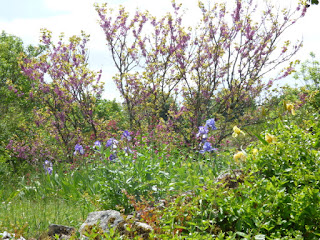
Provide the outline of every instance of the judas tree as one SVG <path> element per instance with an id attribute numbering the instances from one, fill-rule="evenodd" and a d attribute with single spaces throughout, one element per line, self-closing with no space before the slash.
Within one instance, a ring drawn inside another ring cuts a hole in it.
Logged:
<path id="1" fill-rule="evenodd" d="M 201 18 L 199 23 L 194 29 L 185 26 L 180 4 L 172 3 L 173 13 L 168 13 L 159 19 L 146 12 L 137 11 L 132 17 L 122 6 L 116 15 L 106 4 L 95 6 L 100 18 L 100 24 L 105 34 L 107 43 L 118 72 L 113 78 L 123 98 L 129 115 L 131 126 L 141 128 L 141 124 L 153 127 L 159 119 L 159 114 L 171 100 L 172 109 L 168 111 L 170 118 L 169 123 L 175 125 L 175 131 L 180 132 L 184 136 L 185 140 L 190 141 L 198 126 L 203 125 L 204 120 L 214 116 L 219 116 L 218 127 L 218 141 L 230 134 L 229 123 L 236 121 L 238 125 L 251 124 L 259 120 L 247 110 L 256 105 L 256 98 L 264 91 L 270 88 L 274 81 L 286 76 L 293 70 L 291 62 L 276 78 L 266 80 L 262 78 L 281 64 L 288 61 L 301 47 L 301 41 L 293 44 L 289 41 L 280 42 L 280 38 L 286 29 L 291 26 L 306 13 L 306 5 L 298 5 L 293 9 L 283 9 L 279 11 L 266 1 L 264 11 L 260 14 L 255 1 L 251 0 L 236 0 L 233 5 L 215 3 L 208 7 L 200 2 Z"/>
<path id="2" fill-rule="evenodd" d="M 88 36 L 83 33 L 81 36 L 74 36 L 69 39 L 69 42 L 63 43 L 63 36 L 61 36 L 57 44 L 54 44 L 49 31 L 43 29 L 41 41 L 46 50 L 40 56 L 32 58 L 22 57 L 20 64 L 23 73 L 31 79 L 31 88 L 28 94 L 30 100 L 39 103 L 33 110 L 35 125 L 33 128 L 29 128 L 30 135 L 30 139 L 21 141 L 11 141 L 8 147 L 13 150 L 22 158 L 27 158 L 31 156 L 33 160 L 47 158 L 55 158 L 72 160 L 73 157 L 74 147 L 77 143 L 89 138 L 94 139 L 98 137 L 99 128 L 99 124 L 94 117 L 95 102 L 100 98 L 103 86 L 100 82 L 101 72 L 97 72 L 89 70 L 87 60 L 87 51 L 86 44 L 88 40 Z"/>

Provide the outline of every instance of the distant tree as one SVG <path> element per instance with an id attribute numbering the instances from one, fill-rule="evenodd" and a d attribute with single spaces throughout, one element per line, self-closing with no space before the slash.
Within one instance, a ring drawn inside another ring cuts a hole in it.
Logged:
<path id="1" fill-rule="evenodd" d="M 319 0 L 308 0 L 308 3 L 311 3 L 313 5 L 318 5 L 319 4 Z M 306 5 L 309 6 L 311 5 Z"/>
<path id="2" fill-rule="evenodd" d="M 21 98 L 17 98 L 15 93 L 19 93 L 24 92 L 30 90 L 31 86 L 31 82 L 29 78 L 22 73 L 18 63 L 18 59 L 21 54 L 24 54 L 29 57 L 38 55 L 43 49 L 30 46 L 25 48 L 21 39 L 15 36 L 8 34 L 3 31 L 0 36 L 0 102 L 1 106 L 0 111 L 6 111 L 10 107 L 10 103 L 16 103 L 17 101 L 21 103 L 25 99 Z M 17 86 L 17 89 L 11 89 L 10 86 L 12 83 Z M 27 102 L 24 102 L 24 107 L 26 107 Z"/>
<path id="3" fill-rule="evenodd" d="M 306 85 L 304 92 L 300 95 L 304 96 L 304 101 L 312 105 L 316 111 L 320 113 L 319 111 L 320 109 L 320 61 L 318 61 L 315 54 L 311 52 L 311 54 L 310 52 L 311 59 L 306 61 L 301 64 L 299 71 L 295 73 L 294 77 L 295 79 L 304 81 Z"/>
<path id="4" fill-rule="evenodd" d="M 297 72 L 296 73 L 294 77 L 298 80 L 303 80 L 307 85 L 311 87 L 316 87 L 318 90 L 320 87 L 320 63 L 317 59 L 316 61 L 316 56 L 315 54 L 311 52 L 310 54 L 311 60 L 308 60 L 302 63 L 299 71 Z"/>
<path id="5" fill-rule="evenodd" d="M 22 73 L 18 61 L 19 56 L 23 54 L 29 57 L 38 56 L 44 49 L 32 46 L 24 47 L 22 40 L 16 36 L 8 34 L 3 31 L 0 35 L 0 158 L 4 156 L 5 152 L 5 148 L 10 138 L 14 135 L 19 138 L 23 136 L 25 133 L 21 126 L 27 122 L 31 121 L 31 110 L 36 103 L 28 101 L 28 96 L 23 94 L 23 92 L 28 92 L 31 88 L 32 83 L 29 78 Z M 12 86 L 14 84 L 14 89 Z"/>

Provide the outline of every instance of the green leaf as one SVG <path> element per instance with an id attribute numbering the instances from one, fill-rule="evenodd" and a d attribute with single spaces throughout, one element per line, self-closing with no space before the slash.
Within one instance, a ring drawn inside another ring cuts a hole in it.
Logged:
<path id="1" fill-rule="evenodd" d="M 259 135 L 254 133 L 252 134 L 257 137 L 264 145 L 269 145 L 269 143 Z"/>

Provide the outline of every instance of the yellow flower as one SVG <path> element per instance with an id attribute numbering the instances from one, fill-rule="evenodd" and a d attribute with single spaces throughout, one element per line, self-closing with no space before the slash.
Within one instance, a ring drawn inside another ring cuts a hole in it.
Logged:
<path id="1" fill-rule="evenodd" d="M 276 141 L 276 137 L 268 133 L 265 135 L 265 140 L 269 143 L 275 143 Z"/>
<path id="2" fill-rule="evenodd" d="M 258 153 L 258 149 L 253 149 L 252 152 L 252 153 L 255 157 Z"/>
<path id="3" fill-rule="evenodd" d="M 286 110 L 290 112 L 291 112 L 292 115 L 295 115 L 294 106 L 292 103 L 288 103 L 287 105 L 286 103 Z"/>
<path id="4" fill-rule="evenodd" d="M 232 135 L 235 139 L 240 133 L 244 135 L 246 134 L 241 130 L 241 129 L 236 126 L 234 126 L 233 129 L 233 130 L 234 131 Z"/>
<path id="5" fill-rule="evenodd" d="M 245 161 L 246 159 L 246 154 L 242 151 L 238 151 L 233 157 L 236 162 L 239 163 L 239 161 Z"/>

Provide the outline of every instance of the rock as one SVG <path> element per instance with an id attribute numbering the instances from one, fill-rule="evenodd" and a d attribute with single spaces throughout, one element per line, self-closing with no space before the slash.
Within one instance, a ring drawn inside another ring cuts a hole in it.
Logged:
<path id="1" fill-rule="evenodd" d="M 139 222 L 135 222 L 134 225 L 135 232 L 136 230 L 138 234 L 141 235 L 148 234 L 152 232 L 153 230 L 153 228 L 149 225 L 145 223 Z"/>
<path id="2" fill-rule="evenodd" d="M 89 214 L 86 220 L 81 226 L 79 230 L 79 231 L 82 235 L 83 233 L 86 229 L 87 228 L 95 225 L 100 228 L 103 232 L 108 232 L 109 227 L 113 228 L 117 226 L 120 223 L 124 221 L 123 217 L 121 216 L 120 212 L 113 210 L 108 210 L 104 211 L 100 211 L 94 212 L 89 213 Z M 96 225 L 99 224 L 98 226 Z"/>
<path id="3" fill-rule="evenodd" d="M 5 231 L 1 234 L 2 236 L 1 240 L 2 238 L 3 240 L 5 239 L 9 239 L 15 236 L 13 234 L 13 236 L 9 233 L 6 231 Z"/>
<path id="4" fill-rule="evenodd" d="M 84 236 L 85 231 L 90 235 L 90 233 L 95 227 L 95 233 L 101 234 L 108 233 L 110 228 L 114 228 L 116 232 L 117 232 L 121 235 L 125 235 L 129 237 L 133 238 L 138 235 L 142 237 L 142 239 L 149 239 L 149 233 L 153 231 L 153 228 L 149 225 L 145 223 L 139 222 L 137 220 L 133 215 L 128 215 L 125 219 L 121 216 L 120 212 L 112 210 L 103 211 L 94 212 L 90 212 L 85 222 L 81 226 L 79 230 L 80 234 L 82 235 L 82 239 L 90 239 Z M 127 232 L 127 226 L 131 230 Z"/>
<path id="5" fill-rule="evenodd" d="M 69 239 L 76 231 L 77 230 L 73 227 L 70 227 L 61 225 L 51 224 L 49 227 L 48 236 L 53 237 L 55 237 L 57 234 L 59 237 L 59 239 Z"/>
<path id="6" fill-rule="evenodd" d="M 130 222 L 123 221 L 117 226 L 116 231 L 120 233 L 122 235 L 124 235 L 130 238 L 130 239 L 135 237 L 139 235 L 143 239 L 149 239 L 149 235 L 153 230 L 153 228 L 149 225 L 145 223 L 135 221 L 133 222 L 128 221 Z"/>
<path id="7" fill-rule="evenodd" d="M 0 233 L 0 239 L 3 240 L 9 240 L 13 239 L 14 240 L 15 238 L 15 234 L 11 233 L 9 233 L 6 231 L 2 232 L 4 233 Z M 22 237 L 20 237 L 16 240 L 25 240 L 25 238 L 21 236 Z"/>
<path id="8" fill-rule="evenodd" d="M 215 180 L 215 182 L 219 183 L 218 186 L 218 187 L 222 187 L 223 186 L 226 188 L 237 188 L 240 182 L 241 184 L 244 180 L 244 174 L 243 170 L 239 169 L 235 169 L 233 170 L 229 170 L 220 174 Z"/>

